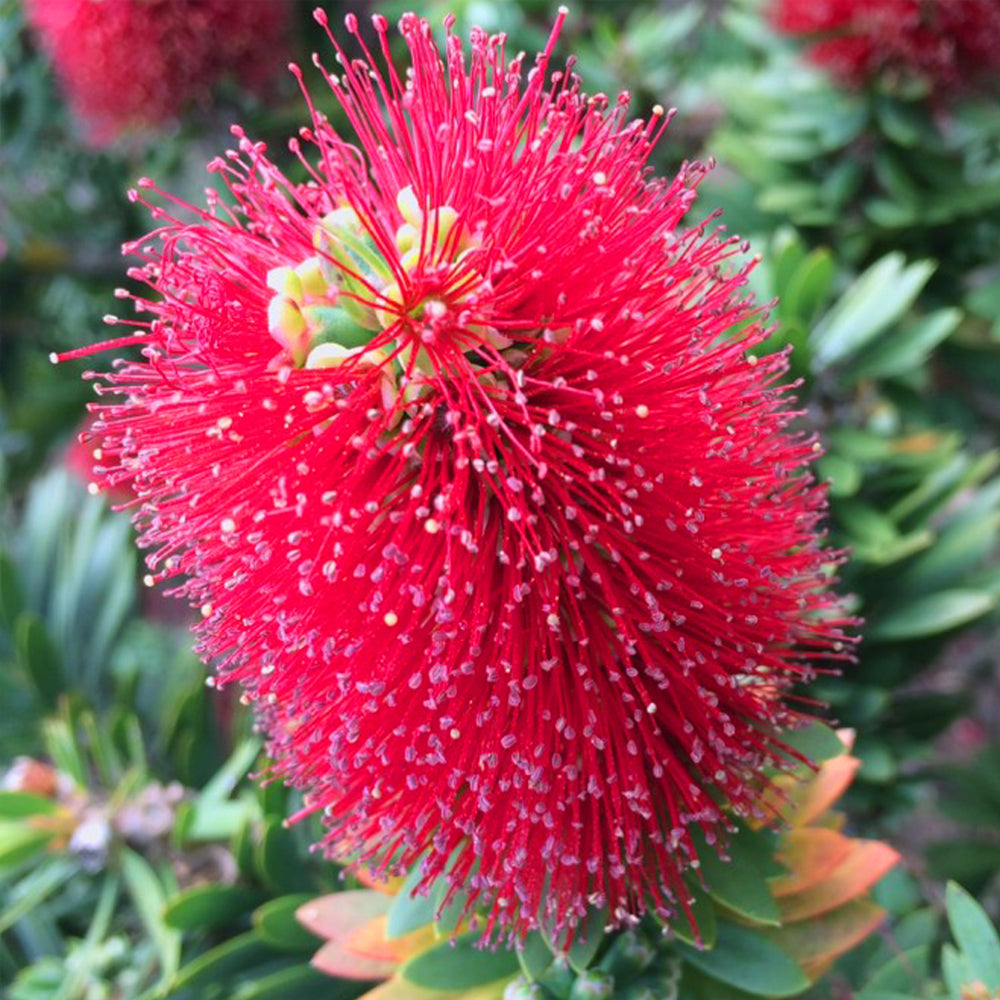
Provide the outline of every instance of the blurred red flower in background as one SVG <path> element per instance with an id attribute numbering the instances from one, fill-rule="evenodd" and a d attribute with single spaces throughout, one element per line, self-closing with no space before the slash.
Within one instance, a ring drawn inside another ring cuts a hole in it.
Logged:
<path id="1" fill-rule="evenodd" d="M 995 0 L 774 0 L 771 19 L 778 29 L 786 34 L 807 36 L 809 58 L 852 85 L 863 85 L 878 77 L 893 76 L 926 80 L 933 88 L 960 89 L 995 79 L 1000 66 L 1000 4 Z"/>
<path id="2" fill-rule="evenodd" d="M 143 360 L 123 360 L 97 381 L 108 402 L 96 408 L 105 482 L 128 481 L 143 504 L 137 519 L 153 579 L 179 578 L 178 590 L 203 609 L 199 650 L 254 703 L 279 774 L 307 791 L 305 812 L 323 811 L 331 850 L 389 872 L 420 863 L 427 882 L 443 875 L 488 915 L 487 931 L 520 936 L 539 922 L 560 932 L 591 908 L 605 903 L 615 924 L 650 907 L 666 915 L 687 903 L 682 874 L 696 860 L 702 836 L 718 851 L 733 813 L 753 814 L 770 767 L 782 767 L 780 730 L 801 720 L 780 695 L 812 672 L 815 657 L 844 655 L 841 611 L 824 588 L 833 562 L 818 533 L 826 498 L 806 469 L 819 445 L 788 428 L 796 415 L 782 386 L 786 357 L 752 353 L 769 332 L 746 292 L 740 244 L 703 225 L 680 228 L 705 168 L 686 164 L 673 180 L 653 179 L 646 163 L 667 119 L 658 107 L 647 122 L 628 120 L 627 98 L 586 97 L 572 73 L 548 68 L 562 16 L 533 68 L 505 55 L 503 39 L 474 30 L 469 52 L 449 30 L 443 60 L 426 22 L 407 14 L 399 25 L 413 62 L 405 77 L 390 63 L 338 54 L 338 74 L 325 76 L 358 135 L 353 146 L 320 113 L 291 145 L 311 179 L 293 183 L 238 129 L 239 148 L 211 164 L 234 197 L 196 210 L 143 182 L 136 193 L 162 225 L 131 248 L 146 264 L 129 272 L 157 293 L 134 303 L 152 318 L 119 342 L 143 344 Z M 381 52 L 388 54 L 387 22 L 374 17 Z"/>
<path id="3" fill-rule="evenodd" d="M 106 145 L 128 130 L 158 125 L 182 113 L 191 103 L 204 102 L 217 82 L 228 74 L 253 90 L 271 82 L 287 60 L 285 46 L 293 5 L 285 0 L 25 0 L 28 17 L 51 58 L 71 105 L 84 124 L 88 140 L 95 145 Z"/>

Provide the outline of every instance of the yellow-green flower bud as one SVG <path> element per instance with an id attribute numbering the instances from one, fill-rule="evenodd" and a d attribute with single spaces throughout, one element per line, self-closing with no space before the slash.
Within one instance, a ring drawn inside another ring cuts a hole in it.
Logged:
<path id="1" fill-rule="evenodd" d="M 301 302 L 303 298 L 303 288 L 301 280 L 295 269 L 285 266 L 270 269 L 267 274 L 266 279 L 267 286 L 279 295 L 287 298 L 295 302 Z"/>
<path id="2" fill-rule="evenodd" d="M 323 274 L 319 258 L 311 257 L 296 267 L 295 272 L 300 281 L 305 298 L 323 298 L 327 296 L 330 290 L 330 286 Z"/>
<path id="3" fill-rule="evenodd" d="M 420 230 L 423 218 L 423 211 L 418 201 L 412 186 L 408 185 L 398 192 L 396 198 L 396 204 L 404 220 L 416 229 Z"/>
<path id="4" fill-rule="evenodd" d="M 306 321 L 296 303 L 286 296 L 276 295 L 271 300 L 268 307 L 268 330 L 272 337 L 289 352 L 296 364 L 301 364 L 308 349 L 309 339 Z"/>

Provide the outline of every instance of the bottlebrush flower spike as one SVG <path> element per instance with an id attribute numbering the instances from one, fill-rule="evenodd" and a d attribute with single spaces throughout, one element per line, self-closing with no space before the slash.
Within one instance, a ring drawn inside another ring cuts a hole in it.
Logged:
<path id="1" fill-rule="evenodd" d="M 189 104 L 204 100 L 213 86 L 224 76 L 233 74 L 243 85 L 257 89 L 271 82 L 283 64 L 282 53 L 293 6 L 285 0 L 186 0 L 182 4 L 172 0 L 25 0 L 28 18 L 49 54 L 75 112 L 85 123 L 88 138 L 95 145 L 105 145 L 132 128 L 158 125 L 184 111 Z"/>
<path id="2" fill-rule="evenodd" d="M 134 303 L 152 318 L 116 343 L 143 343 L 143 360 L 123 360 L 97 381 L 104 482 L 129 481 L 143 504 L 137 519 L 152 579 L 178 578 L 178 591 L 203 609 L 199 652 L 255 706 L 279 774 L 307 792 L 307 811 L 323 811 L 331 851 L 390 873 L 421 864 L 427 887 L 441 875 L 486 917 L 484 934 L 519 937 L 538 924 L 566 936 L 587 909 L 606 904 L 615 925 L 648 908 L 665 915 L 687 906 L 682 873 L 697 861 L 693 829 L 718 846 L 733 815 L 753 814 L 769 767 L 781 766 L 781 729 L 801 721 L 779 696 L 811 673 L 815 657 L 844 655 L 841 612 L 824 588 L 832 558 L 817 533 L 826 498 L 806 470 L 819 445 L 791 431 L 784 356 L 753 356 L 768 330 L 743 291 L 750 265 L 737 262 L 740 244 L 705 227 L 679 228 L 705 168 L 686 164 L 674 180 L 652 180 L 646 163 L 667 119 L 658 107 L 646 123 L 627 120 L 627 98 L 586 97 L 569 71 L 548 70 L 563 13 L 531 71 L 496 38 L 473 30 L 468 52 L 449 29 L 442 59 L 426 22 L 407 14 L 399 25 L 413 62 L 405 77 L 370 54 L 351 60 L 333 39 L 341 72 L 325 76 L 358 134 L 353 146 L 319 112 L 291 145 L 312 179 L 294 184 L 238 129 L 239 148 L 210 165 L 232 192 L 233 206 L 210 193 L 207 211 L 175 202 L 144 180 L 136 193 L 163 226 L 128 249 L 146 262 L 131 272 L 157 293 Z M 381 50 L 388 61 L 387 21 L 373 18 Z"/>
<path id="3" fill-rule="evenodd" d="M 827 68 L 849 84 L 859 86 L 886 75 L 921 78 L 936 88 L 954 90 L 994 81 L 1000 66 L 1000 6 L 993 0 L 789 0 L 773 0 L 772 19 L 777 29 L 790 35 L 814 36 L 808 50 L 810 60 Z"/>

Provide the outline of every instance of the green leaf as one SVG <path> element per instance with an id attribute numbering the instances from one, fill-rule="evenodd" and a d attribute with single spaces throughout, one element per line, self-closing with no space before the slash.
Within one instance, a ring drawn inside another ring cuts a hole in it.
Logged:
<path id="1" fill-rule="evenodd" d="M 691 921 L 679 906 L 678 911 L 668 925 L 678 939 L 694 947 L 705 948 L 713 947 L 717 938 L 718 922 L 715 905 L 707 892 L 692 880 L 688 880 L 688 888 L 691 893 Z"/>
<path id="2" fill-rule="evenodd" d="M 802 969 L 792 958 L 756 931 L 724 922 L 719 927 L 716 945 L 711 950 L 701 951 L 682 944 L 677 945 L 678 952 L 687 962 L 705 974 L 726 984 L 763 997 L 788 997 L 800 992 L 808 987 L 809 981 Z"/>
<path id="3" fill-rule="evenodd" d="M 1000 989 L 1000 938 L 989 918 L 972 896 L 954 881 L 948 883 L 946 893 L 946 909 L 951 930 L 956 942 L 962 953 L 965 966 L 971 974 L 973 979 L 980 981 L 990 990 Z"/>
<path id="4" fill-rule="evenodd" d="M 412 958 L 401 967 L 400 976 L 414 985 L 431 989 L 466 990 L 515 976 L 521 969 L 515 952 L 501 949 L 491 950 L 475 947 L 482 935 L 472 932 L 461 936 L 453 941 L 446 940 L 427 951 Z"/>
<path id="5" fill-rule="evenodd" d="M 277 970 L 269 974 L 255 976 L 252 981 L 239 985 L 231 995 L 231 1000 L 308 1000 L 351 1000 L 358 995 L 358 983 L 333 979 L 306 965 L 295 965 L 290 967 Z"/>
<path id="6" fill-rule="evenodd" d="M 255 761 L 260 751 L 260 741 L 256 739 L 246 739 L 237 745 L 230 757 L 226 762 L 204 787 L 199 795 L 199 799 L 207 802 L 227 799 Z"/>
<path id="7" fill-rule="evenodd" d="M 303 861 L 299 856 L 295 840 L 281 818 L 272 815 L 266 821 L 254 855 L 257 872 L 266 885 L 278 892 L 301 891 L 308 889 L 309 883 Z"/>
<path id="8" fill-rule="evenodd" d="M 256 909 L 253 915 L 253 924 L 260 938 L 273 947 L 291 951 L 313 951 L 321 940 L 305 928 L 296 917 L 296 911 L 314 897 L 310 894 L 302 893 L 283 896 L 269 901 Z"/>
<path id="9" fill-rule="evenodd" d="M 34 856 L 43 852 L 55 834 L 51 831 L 36 829 L 24 822 L 10 821 L 0 821 L 0 869 L 16 867 Z"/>
<path id="10" fill-rule="evenodd" d="M 433 922 L 436 908 L 436 904 L 433 893 L 429 891 L 427 895 L 413 895 L 414 891 L 422 876 L 419 862 L 413 868 L 394 897 L 387 917 L 386 936 L 389 940 L 400 938 L 417 929 Z"/>
<path id="11" fill-rule="evenodd" d="M 24 918 L 39 907 L 71 878 L 80 872 L 76 862 L 60 857 L 55 857 L 43 861 L 12 886 L 4 888 L 3 908 L 0 912 L 0 934 L 5 933 L 20 922 Z"/>
<path id="12" fill-rule="evenodd" d="M 828 725 L 818 720 L 804 726 L 782 732 L 780 738 L 783 743 L 816 764 L 841 755 L 846 751 L 844 744 L 836 732 Z"/>
<path id="13" fill-rule="evenodd" d="M 883 257 L 860 275 L 833 307 L 819 322 L 813 333 L 814 365 L 817 371 L 844 362 L 872 340 L 888 326 L 903 316 L 934 271 L 935 265 L 928 261 L 919 261 L 908 266 L 902 253 L 894 252 Z"/>
<path id="14" fill-rule="evenodd" d="M 792 277 L 783 293 L 781 304 L 783 314 L 797 318 L 803 325 L 808 326 L 812 324 L 818 311 L 828 298 L 835 271 L 835 263 L 831 254 L 826 249 L 820 248 L 810 252 Z"/>
<path id="15" fill-rule="evenodd" d="M 590 966 L 605 939 L 605 929 L 609 920 L 609 913 L 605 907 L 589 911 L 581 926 L 577 928 L 573 941 L 567 953 L 567 958 L 570 965 L 576 972 L 581 973 Z"/>
<path id="16" fill-rule="evenodd" d="M 776 926 L 780 924 L 780 911 L 768 887 L 767 876 L 773 872 L 761 870 L 759 852 L 739 835 L 732 837 L 726 846 L 728 862 L 719 857 L 719 845 L 708 845 L 699 831 L 691 831 L 700 864 L 699 871 L 704 880 L 708 895 L 734 913 L 756 923 Z"/>
<path id="17" fill-rule="evenodd" d="M 960 998 L 963 991 L 963 986 L 970 984 L 974 978 L 965 958 L 953 945 L 947 943 L 942 947 L 941 958 L 941 970 L 949 993 L 952 998 Z"/>
<path id="18" fill-rule="evenodd" d="M 18 618 L 24 609 L 24 596 L 16 568 L 8 553 L 0 548 L 0 623 L 9 631 L 13 632 Z"/>
<path id="19" fill-rule="evenodd" d="M 898 332 L 880 338 L 871 345 L 851 367 L 851 376 L 856 377 L 873 377 L 884 378 L 902 375 L 920 367 L 928 358 L 933 350 L 955 330 L 961 321 L 963 312 L 955 308 L 947 308 L 938 310 L 900 328 Z"/>
<path id="20" fill-rule="evenodd" d="M 246 913 L 256 902 L 259 895 L 244 887 L 218 884 L 207 884 L 193 887 L 171 898 L 166 904 L 163 912 L 164 920 L 170 926 L 180 930 L 193 930 L 224 925 Z"/>
<path id="21" fill-rule="evenodd" d="M 15 819 L 24 818 L 36 815 L 52 815 L 59 811 L 60 807 L 57 801 L 46 796 L 20 791 L 0 791 L 0 819 Z"/>
<path id="22" fill-rule="evenodd" d="M 887 611 L 872 622 L 866 633 L 869 640 L 881 642 L 916 639 L 939 634 L 970 622 L 992 610 L 996 603 L 996 596 L 986 591 L 963 589 L 953 589 L 917 598 Z"/>
<path id="23" fill-rule="evenodd" d="M 548 971 L 554 960 L 555 956 L 545 939 L 538 931 L 533 931 L 528 934 L 516 953 L 521 968 L 528 980 L 533 982 L 539 979 Z"/>
<path id="24" fill-rule="evenodd" d="M 994 549 L 1000 530 L 1000 513 L 994 511 L 952 524 L 942 530 L 933 547 L 918 556 L 896 575 L 894 584 L 901 593 L 934 591 L 956 582 L 983 561 Z"/>
<path id="25" fill-rule="evenodd" d="M 252 931 L 234 937 L 202 954 L 181 968 L 174 976 L 170 983 L 170 990 L 175 991 L 222 983 L 237 974 L 253 968 L 274 957 L 276 952 Z"/>
<path id="26" fill-rule="evenodd" d="M 828 485 L 828 489 L 830 497 L 849 497 L 855 495 L 860 487 L 862 480 L 861 470 L 857 464 L 838 454 L 827 454 L 818 459 L 814 465 L 814 471 L 818 479 L 825 481 Z"/>
<path id="27" fill-rule="evenodd" d="M 15 629 L 15 645 L 18 661 L 46 706 L 54 708 L 62 691 L 66 689 L 66 685 L 59 653 L 40 619 L 31 613 L 25 612 L 18 619 Z"/>
<path id="28" fill-rule="evenodd" d="M 125 848 L 120 855 L 121 871 L 136 910 L 146 930 L 156 949 L 161 969 L 161 981 L 167 981 L 176 974 L 179 965 L 181 946 L 181 935 L 179 931 L 167 926 L 162 917 L 166 901 L 164 889 L 154 870 L 143 857 L 131 850 Z"/>

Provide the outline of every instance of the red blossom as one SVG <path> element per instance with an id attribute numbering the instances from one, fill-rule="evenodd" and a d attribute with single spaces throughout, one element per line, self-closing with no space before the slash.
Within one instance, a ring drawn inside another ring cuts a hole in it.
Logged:
<path id="1" fill-rule="evenodd" d="M 796 415 L 782 386 L 786 357 L 752 353 L 768 332 L 747 293 L 740 245 L 706 226 L 680 227 L 705 168 L 686 164 L 672 181 L 651 178 L 647 160 L 667 121 L 659 107 L 646 122 L 628 120 L 627 99 L 584 96 L 574 75 L 548 67 L 562 15 L 533 69 L 506 55 L 503 39 L 473 30 L 468 49 L 449 30 L 442 60 L 427 23 L 407 14 L 399 25 L 413 62 L 405 77 L 367 51 L 326 77 L 358 135 L 352 146 L 319 113 L 291 146 L 313 179 L 294 184 L 238 129 L 239 149 L 210 164 L 233 196 L 196 210 L 142 182 L 137 193 L 163 226 L 130 248 L 146 262 L 132 272 L 157 293 L 135 303 L 153 319 L 135 324 L 143 360 L 123 360 L 99 379 L 98 424 L 108 483 L 127 478 L 144 504 L 137 519 L 152 578 L 178 578 L 178 591 L 203 608 L 199 651 L 255 705 L 279 774 L 306 791 L 306 812 L 322 810 L 332 851 L 389 872 L 421 862 L 427 883 L 443 874 L 488 916 L 487 931 L 520 936 L 538 923 L 566 932 L 590 906 L 606 903 L 616 924 L 650 907 L 665 915 L 688 905 L 682 874 L 696 860 L 696 829 L 715 844 L 738 815 L 754 814 L 768 767 L 780 766 L 781 729 L 801 720 L 779 695 L 811 674 L 817 657 L 843 656 L 842 615 L 824 588 L 833 563 L 818 534 L 826 499 L 806 468 L 819 445 L 789 428 Z M 388 55 L 386 20 L 374 17 L 380 48 Z"/>
<path id="2" fill-rule="evenodd" d="M 257 90 L 272 81 L 284 62 L 282 56 L 292 8 L 287 0 L 33 0 L 26 0 L 27 15 L 51 58 L 76 114 L 84 121 L 89 141 L 102 146 L 130 129 L 158 125 L 180 114 L 192 103 L 205 101 L 214 85 L 225 75 L 233 75 L 244 85 Z"/>
<path id="3" fill-rule="evenodd" d="M 943 90 L 963 89 L 995 78 L 1000 68 L 1000 4 L 995 0 L 773 0 L 772 21 L 781 32 L 811 37 L 808 53 L 810 60 L 829 69 L 846 82 L 859 86 L 884 76 L 922 79 Z"/>

